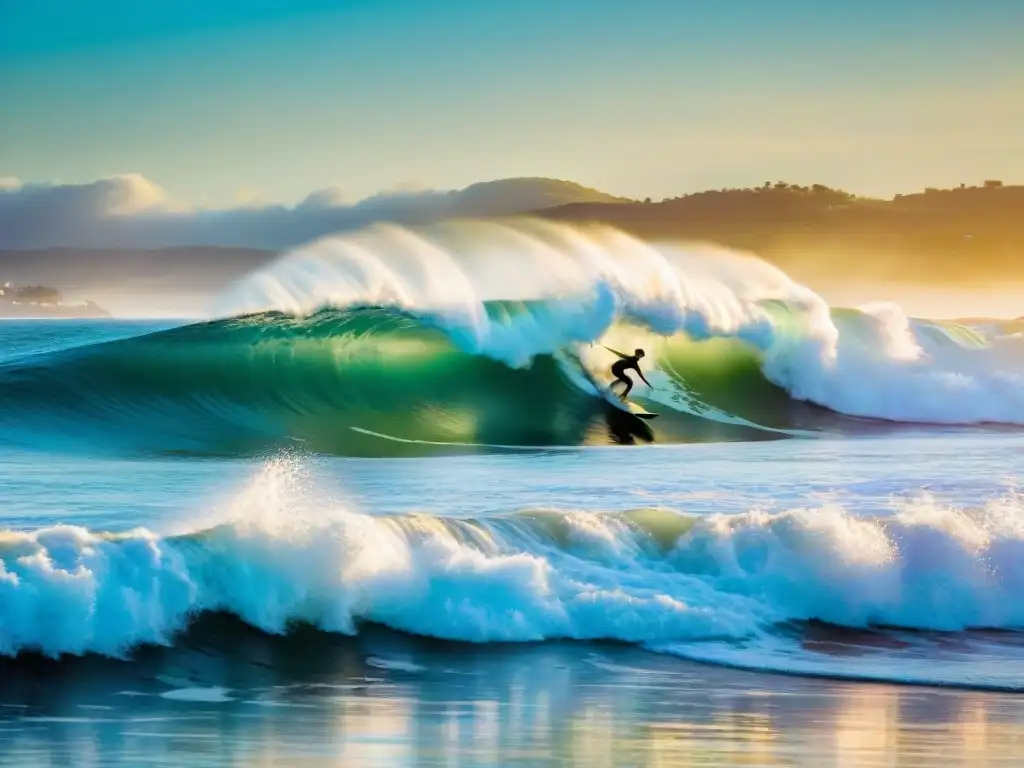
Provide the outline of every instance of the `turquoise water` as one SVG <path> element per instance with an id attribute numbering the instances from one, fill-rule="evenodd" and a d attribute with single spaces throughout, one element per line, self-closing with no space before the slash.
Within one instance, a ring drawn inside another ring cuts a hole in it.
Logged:
<path id="1" fill-rule="evenodd" d="M 1024 502 L 1015 489 L 1024 443 L 1013 423 L 966 426 L 863 420 L 790 397 L 738 346 L 714 352 L 687 341 L 659 353 L 679 406 L 645 400 L 662 415 L 645 430 L 579 389 L 555 357 L 521 369 L 460 351 L 436 328 L 398 314 L 371 310 L 300 321 L 267 315 L 193 326 L 128 322 L 3 323 L 0 334 L 0 751 L 24 766 L 53 759 L 76 764 L 352 760 L 354 764 L 655 764 L 656 755 L 730 764 L 741 753 L 775 765 L 840 759 L 859 766 L 893 750 L 876 740 L 879 727 L 923 739 L 933 721 L 975 736 L 931 741 L 899 764 L 953 755 L 970 765 L 972 742 L 990 764 L 1006 759 L 1022 734 L 1014 697 L 1024 686 Z M 834 732 L 858 735 L 852 752 L 816 740 L 808 719 L 820 715 Z M 733 739 L 728 749 L 710 735 L 716 728 Z"/>

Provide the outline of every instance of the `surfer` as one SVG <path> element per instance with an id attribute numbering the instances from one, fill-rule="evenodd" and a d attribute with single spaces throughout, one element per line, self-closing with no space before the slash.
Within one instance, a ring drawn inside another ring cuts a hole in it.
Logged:
<path id="1" fill-rule="evenodd" d="M 643 349 L 636 349 L 633 355 L 626 355 L 611 348 L 604 347 L 621 358 L 611 365 L 611 372 L 616 378 L 609 386 L 609 391 L 613 391 L 612 389 L 616 383 L 621 382 L 625 384 L 625 388 L 620 396 L 624 401 L 633 387 L 633 380 L 624 373 L 628 370 L 635 370 L 645 384 L 653 389 L 652 385 L 645 378 L 639 366 L 639 360 L 646 355 Z"/>

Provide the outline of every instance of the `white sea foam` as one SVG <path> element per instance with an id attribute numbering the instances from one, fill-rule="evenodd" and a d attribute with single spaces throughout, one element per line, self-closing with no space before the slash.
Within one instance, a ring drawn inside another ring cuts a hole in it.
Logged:
<path id="1" fill-rule="evenodd" d="M 49 654 L 95 652 L 114 656 L 139 643 L 168 643 L 198 612 L 222 609 L 267 632 L 281 633 L 296 619 L 342 634 L 356 632 L 359 621 L 372 621 L 414 634 L 476 642 L 611 638 L 650 645 L 718 639 L 741 640 L 761 637 L 784 621 L 816 619 L 855 628 L 876 624 L 940 630 L 1024 627 L 1024 501 L 1014 494 L 968 509 L 956 509 L 926 498 L 897 506 L 888 518 L 859 518 L 835 506 L 702 517 L 677 527 L 685 532 L 673 543 L 629 516 L 581 511 L 471 521 L 423 516 L 377 517 L 339 507 L 301 508 L 272 480 L 258 480 L 229 516 L 217 524 L 169 537 L 142 530 L 114 537 L 67 525 L 0 534 L 0 654 L 36 649 Z"/>

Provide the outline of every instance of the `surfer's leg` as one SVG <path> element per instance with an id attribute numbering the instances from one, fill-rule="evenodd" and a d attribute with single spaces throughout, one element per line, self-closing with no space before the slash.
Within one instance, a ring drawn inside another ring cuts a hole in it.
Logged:
<path id="1" fill-rule="evenodd" d="M 624 389 L 620 396 L 623 399 L 625 399 L 632 388 L 633 382 L 630 378 L 623 375 L 618 378 L 617 381 L 622 381 L 625 385 Z"/>

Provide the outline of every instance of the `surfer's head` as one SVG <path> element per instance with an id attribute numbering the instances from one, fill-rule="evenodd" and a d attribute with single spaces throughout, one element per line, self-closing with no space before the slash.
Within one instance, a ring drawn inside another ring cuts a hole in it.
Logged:
<path id="1" fill-rule="evenodd" d="M 638 358 L 642 358 L 646 355 L 643 349 L 637 348 L 635 351 L 635 356 Z"/>

